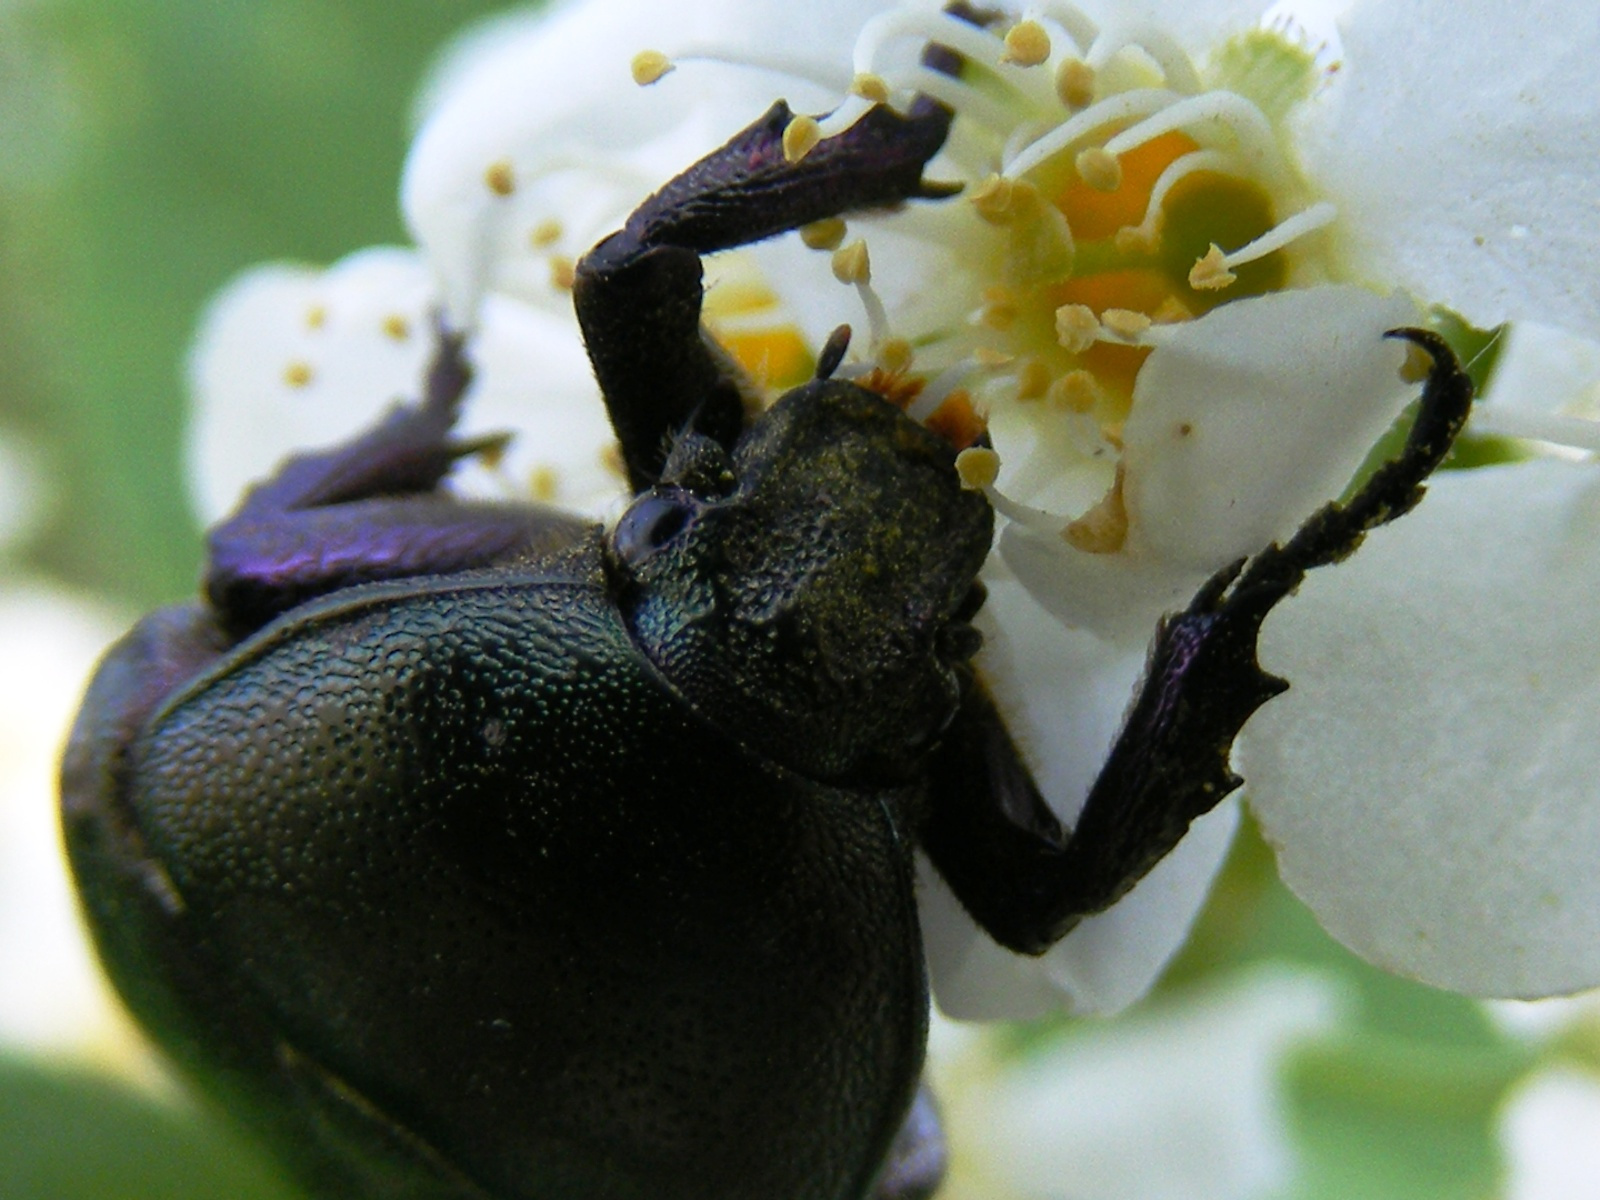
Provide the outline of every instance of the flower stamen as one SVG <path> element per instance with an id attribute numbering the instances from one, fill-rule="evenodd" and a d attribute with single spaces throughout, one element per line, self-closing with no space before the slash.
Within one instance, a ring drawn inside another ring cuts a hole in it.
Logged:
<path id="1" fill-rule="evenodd" d="M 819 124 L 814 118 L 804 115 L 796 115 L 785 128 L 782 137 L 782 147 L 785 159 L 788 163 L 797 163 L 819 144 L 823 136 Z"/>
<path id="2" fill-rule="evenodd" d="M 1049 1 L 1037 9 L 1039 16 L 1058 26 L 1068 39 L 1074 43 L 1076 50 L 1080 53 L 1086 52 L 1099 36 L 1099 29 L 1091 19 L 1074 5 Z"/>
<path id="3" fill-rule="evenodd" d="M 1123 178 L 1120 160 L 1103 147 L 1090 147 L 1078 153 L 1075 159 L 1075 169 L 1082 180 L 1097 191 L 1114 192 L 1121 187 Z"/>
<path id="4" fill-rule="evenodd" d="M 803 244 L 811 249 L 821 251 L 835 251 L 841 246 L 848 231 L 847 223 L 841 218 L 827 218 L 802 227 L 799 232 Z"/>
<path id="5" fill-rule="evenodd" d="M 1119 462 L 1113 483 L 1101 500 L 1081 516 L 1067 524 L 1061 532 L 1061 538 L 1074 548 L 1087 553 L 1098 554 L 1114 553 L 1124 547 L 1129 527 L 1129 519 L 1124 500 L 1124 469 Z"/>
<path id="6" fill-rule="evenodd" d="M 632 78 L 636 85 L 647 86 L 654 84 L 674 69 L 674 63 L 666 54 L 653 50 L 642 50 L 631 59 L 630 68 Z"/>
<path id="7" fill-rule="evenodd" d="M 1045 28 L 1036 21 L 1024 20 L 1012 26 L 1003 37 L 1004 52 L 1000 61 L 1025 68 L 1039 66 L 1049 59 L 1052 49 L 1050 37 Z"/>
<path id="8" fill-rule="evenodd" d="M 1176 94 L 1162 89 L 1136 89 L 1112 96 L 1098 102 L 1029 143 L 1002 166 L 1001 173 L 1005 178 L 1017 179 L 1101 128 L 1139 118 L 1143 118 L 1170 108 L 1181 99 Z"/>
<path id="9" fill-rule="evenodd" d="M 1333 204 L 1323 201 L 1312 205 L 1279 223 L 1266 233 L 1242 247 L 1225 255 L 1222 263 L 1230 269 L 1255 261 L 1281 249 L 1297 239 L 1328 225 L 1337 217 L 1337 209 Z"/>
<path id="10" fill-rule="evenodd" d="M 1258 108 L 1242 97 L 1230 93 L 1213 91 L 1177 101 L 1107 141 L 1104 148 L 1110 153 L 1119 155 L 1169 132 L 1181 131 L 1192 135 L 1198 128 L 1221 127 L 1233 135 L 1238 151 L 1254 169 L 1276 173 L 1278 152 L 1271 128 Z"/>
<path id="11" fill-rule="evenodd" d="M 1205 255 L 1196 260 L 1188 275 L 1188 283 L 1191 288 L 1202 291 L 1220 290 L 1227 287 L 1237 281 L 1237 276 L 1228 269 L 1225 255 L 1216 244 L 1212 243 Z"/>
<path id="12" fill-rule="evenodd" d="M 1116 35 L 1097 36 L 1087 56 L 1088 64 L 1099 71 L 1124 51 L 1135 50 L 1143 54 L 1160 70 L 1168 88 L 1191 94 L 1202 91 L 1203 85 L 1188 55 L 1176 41 L 1160 29 L 1148 26 L 1120 30 Z"/>
<path id="13" fill-rule="evenodd" d="M 1097 72 L 1082 59 L 1070 58 L 1062 60 L 1057 68 L 1054 81 L 1057 95 L 1064 106 L 1073 111 L 1082 111 L 1093 104 L 1096 92 Z"/>

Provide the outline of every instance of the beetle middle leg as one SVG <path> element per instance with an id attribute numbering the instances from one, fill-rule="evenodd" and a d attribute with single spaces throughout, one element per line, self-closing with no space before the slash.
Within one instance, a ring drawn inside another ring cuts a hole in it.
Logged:
<path id="1" fill-rule="evenodd" d="M 235 513 L 210 531 L 204 589 L 219 622 L 238 638 L 297 604 L 344 586 L 484 566 L 509 554 L 554 548 L 573 539 L 587 524 L 579 519 L 536 504 L 461 501 L 440 487 L 456 460 L 503 446 L 507 434 L 460 440 L 450 435 L 471 376 L 460 335 L 439 330 L 435 356 L 418 403 L 397 405 L 371 429 L 331 448 L 289 458 L 274 475 L 251 490 Z"/>
<path id="2" fill-rule="evenodd" d="M 1424 330 L 1392 331 L 1430 353 L 1433 363 L 1406 446 L 1399 456 L 1377 471 L 1347 504 L 1330 504 L 1313 515 L 1287 542 L 1217 572 L 1183 612 L 1167 619 L 1159 629 L 1136 700 L 1074 828 L 1067 833 L 1047 808 L 987 693 L 972 679 L 933 771 L 922 845 L 973 917 L 1000 943 L 1022 953 L 1043 953 L 1086 916 L 1112 906 L 1176 844 L 1194 820 L 1209 811 L 1243 782 L 1228 767 L 1233 738 L 1256 709 L 1290 685 L 1260 669 L 1255 652 L 1261 623 L 1276 604 L 1296 588 L 1308 570 L 1338 561 L 1354 551 L 1367 531 L 1409 511 L 1421 499 L 1423 482 L 1443 460 L 1468 415 L 1472 384 L 1442 340 Z"/>

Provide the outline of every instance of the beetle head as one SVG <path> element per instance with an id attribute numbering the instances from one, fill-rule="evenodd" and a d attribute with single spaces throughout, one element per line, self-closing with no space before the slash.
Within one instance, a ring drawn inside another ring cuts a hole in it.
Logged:
<path id="1" fill-rule="evenodd" d="M 951 717 L 957 698 L 955 667 L 977 649 L 978 637 L 966 623 L 982 594 L 974 581 L 991 542 L 993 515 L 983 495 L 961 488 L 951 447 L 878 396 L 847 383 L 819 379 L 786 395 L 748 430 L 729 455 L 709 439 L 689 434 L 675 447 L 658 486 L 640 495 L 611 532 L 607 545 L 621 601 L 640 647 L 694 706 L 768 756 L 819 778 L 894 777 L 912 769 Z"/>
<path id="2" fill-rule="evenodd" d="M 814 381 L 782 398 L 747 431 L 730 454 L 699 434 L 679 438 L 658 486 L 639 496 L 611 532 L 607 549 L 621 600 L 638 644 L 693 706 L 770 758 L 821 779 L 894 778 L 912 770 L 953 714 L 957 695 L 955 668 L 978 649 L 979 638 L 967 624 L 982 597 L 976 580 L 995 528 L 988 501 L 958 483 L 954 449 L 878 397 L 843 381 Z"/>

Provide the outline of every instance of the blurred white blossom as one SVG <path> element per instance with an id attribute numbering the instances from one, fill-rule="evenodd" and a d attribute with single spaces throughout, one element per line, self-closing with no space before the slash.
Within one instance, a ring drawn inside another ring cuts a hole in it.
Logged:
<path id="1" fill-rule="evenodd" d="M 96 964 L 78 913 L 62 848 L 55 803 L 58 756 L 90 672 L 103 649 L 126 626 L 126 615 L 6 566 L 6 551 L 28 533 L 46 504 L 41 476 L 13 438 L 0 442 L 0 706 L 0 1049 L 97 1061 L 149 1082 L 158 1077 L 142 1040 L 115 1001 Z"/>
<path id="2" fill-rule="evenodd" d="M 1253 1200 L 1283 1193 L 1299 1167 L 1287 1123 L 1282 1070 L 1291 1050 L 1339 1025 L 1347 1000 L 1337 982 L 1313 973 L 1274 967 L 1253 970 L 1216 984 L 1174 992 L 1113 1024 L 1082 1023 L 1020 1057 L 997 1053 L 996 1039 L 969 1026 L 936 1025 L 931 1041 L 932 1075 L 944 1098 L 953 1145 L 947 1200 Z"/>

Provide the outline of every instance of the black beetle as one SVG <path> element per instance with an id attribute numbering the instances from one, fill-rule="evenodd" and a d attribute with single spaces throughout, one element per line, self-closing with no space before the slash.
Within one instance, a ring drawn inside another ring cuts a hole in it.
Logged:
<path id="1" fill-rule="evenodd" d="M 817 377 L 758 416 L 747 413 L 737 376 L 700 330 L 700 256 L 851 210 L 941 195 L 921 175 L 946 135 L 949 113 L 922 100 L 904 117 L 882 106 L 793 164 L 784 157 L 782 104 L 653 196 L 579 264 L 576 308 L 637 498 L 609 532 L 547 508 L 463 502 L 443 488 L 453 461 L 485 446 L 450 436 L 467 373 L 461 340 L 445 333 L 423 397 L 344 446 L 291 459 L 212 532 L 204 601 L 151 614 L 109 653 L 94 682 L 63 762 L 63 814 L 72 863 L 102 957 L 130 1006 L 186 1070 L 261 1129 L 315 1194 L 328 1197 L 836 1200 L 929 1194 L 940 1175 L 936 1124 L 918 1094 L 928 1001 L 913 889 L 913 849 L 923 848 L 979 923 L 1008 948 L 1036 954 L 1118 898 L 1230 789 L 1229 745 L 1252 711 L 1286 685 L 1256 666 L 1259 622 L 1310 568 L 1346 555 L 1367 529 L 1410 508 L 1463 422 L 1471 390 L 1441 341 L 1405 330 L 1434 360 L 1408 446 L 1344 507 L 1328 506 L 1283 545 L 1221 572 L 1157 632 L 1145 681 L 1075 830 L 1064 831 L 1043 803 L 970 662 L 993 518 L 985 497 L 960 485 L 954 449 L 868 389 L 832 377 L 844 344 L 832 342 Z"/>

